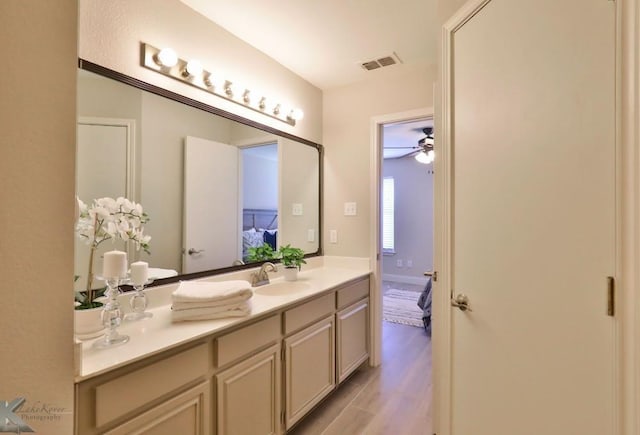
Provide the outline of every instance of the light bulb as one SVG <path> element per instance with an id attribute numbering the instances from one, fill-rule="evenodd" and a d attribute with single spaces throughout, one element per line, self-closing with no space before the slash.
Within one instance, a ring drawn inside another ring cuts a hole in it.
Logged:
<path id="1" fill-rule="evenodd" d="M 428 156 L 424 151 L 420 151 L 419 153 L 415 155 L 415 159 L 420 163 L 425 164 L 429 164 L 431 161 Z"/>
<path id="2" fill-rule="evenodd" d="M 173 49 L 169 48 L 163 48 L 154 56 L 154 60 L 159 66 L 164 67 L 170 68 L 176 65 L 178 61 L 178 58 L 176 53 Z"/>
<path id="3" fill-rule="evenodd" d="M 210 74 L 207 75 L 207 76 L 203 78 L 203 82 L 206 86 L 210 88 L 214 87 L 214 79 L 212 75 Z"/>
<path id="4" fill-rule="evenodd" d="M 289 113 L 288 118 L 293 120 L 296 121 L 303 119 L 304 115 L 304 112 L 299 108 L 295 108 Z"/>
<path id="5" fill-rule="evenodd" d="M 245 104 L 250 104 L 251 102 L 251 92 L 249 89 L 245 89 L 243 93 L 243 95 L 242 99 Z"/>
<path id="6" fill-rule="evenodd" d="M 435 158 L 435 154 L 434 150 L 429 150 L 427 153 L 427 157 L 429 158 L 429 162 L 433 162 Z"/>
<path id="7" fill-rule="evenodd" d="M 188 62 L 185 68 L 184 72 L 187 77 L 191 76 L 192 77 L 197 77 L 201 75 L 203 71 L 203 67 L 200 61 L 198 60 L 193 59 Z"/>

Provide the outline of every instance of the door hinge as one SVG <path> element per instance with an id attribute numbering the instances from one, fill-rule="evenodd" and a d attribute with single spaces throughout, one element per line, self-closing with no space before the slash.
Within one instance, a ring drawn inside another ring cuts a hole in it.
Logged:
<path id="1" fill-rule="evenodd" d="M 615 316 L 615 281 L 614 277 L 609 276 L 607 279 L 607 316 Z"/>

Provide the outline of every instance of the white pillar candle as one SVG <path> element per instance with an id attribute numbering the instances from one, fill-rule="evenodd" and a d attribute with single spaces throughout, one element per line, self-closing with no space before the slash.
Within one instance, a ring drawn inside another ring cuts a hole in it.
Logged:
<path id="1" fill-rule="evenodd" d="M 138 286 L 146 284 L 148 277 L 148 263 L 143 261 L 139 261 L 131 264 L 131 281 L 134 286 Z"/>
<path id="2" fill-rule="evenodd" d="M 103 257 L 103 278 L 122 278 L 126 277 L 127 267 L 127 254 L 121 251 L 117 251 L 113 250 L 105 253 Z"/>

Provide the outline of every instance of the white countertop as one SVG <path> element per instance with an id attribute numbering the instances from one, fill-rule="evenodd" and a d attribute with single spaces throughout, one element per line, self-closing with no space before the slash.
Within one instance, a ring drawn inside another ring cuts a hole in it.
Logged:
<path id="1" fill-rule="evenodd" d="M 222 332 L 231 327 L 282 309 L 329 290 L 350 281 L 370 274 L 369 258 L 333 257 L 315 257 L 310 259 L 298 276 L 298 281 L 309 285 L 304 289 L 287 295 L 264 295 L 256 293 L 250 298 L 252 308 L 250 316 L 214 320 L 192 321 L 173 323 L 171 319 L 171 293 L 177 288 L 178 283 L 155 287 L 146 290 L 149 301 L 148 311 L 153 313 L 153 318 L 131 322 L 124 322 L 118 331 L 131 337 L 127 343 L 107 349 L 95 349 L 90 346 L 96 340 L 87 340 L 82 343 L 81 363 L 75 381 L 79 382 L 128 364 L 203 337 Z M 248 269 L 242 271 L 208 277 L 197 281 L 220 281 L 236 279 L 249 279 L 250 273 L 257 269 Z M 121 302 L 123 309 L 128 309 L 130 294 L 121 295 Z M 271 283 L 284 281 L 279 272 L 274 274 L 270 272 Z"/>

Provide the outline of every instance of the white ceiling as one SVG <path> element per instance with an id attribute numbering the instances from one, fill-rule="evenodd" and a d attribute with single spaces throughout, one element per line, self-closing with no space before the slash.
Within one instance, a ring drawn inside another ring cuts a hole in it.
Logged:
<path id="1" fill-rule="evenodd" d="M 435 0 L 197 0 L 179 0 L 269 56 L 322 90 L 333 88 L 364 80 L 391 68 L 400 69 L 412 66 L 435 64 L 436 52 Z M 367 72 L 360 65 L 364 62 L 393 54 L 394 51 L 403 63 Z"/>

